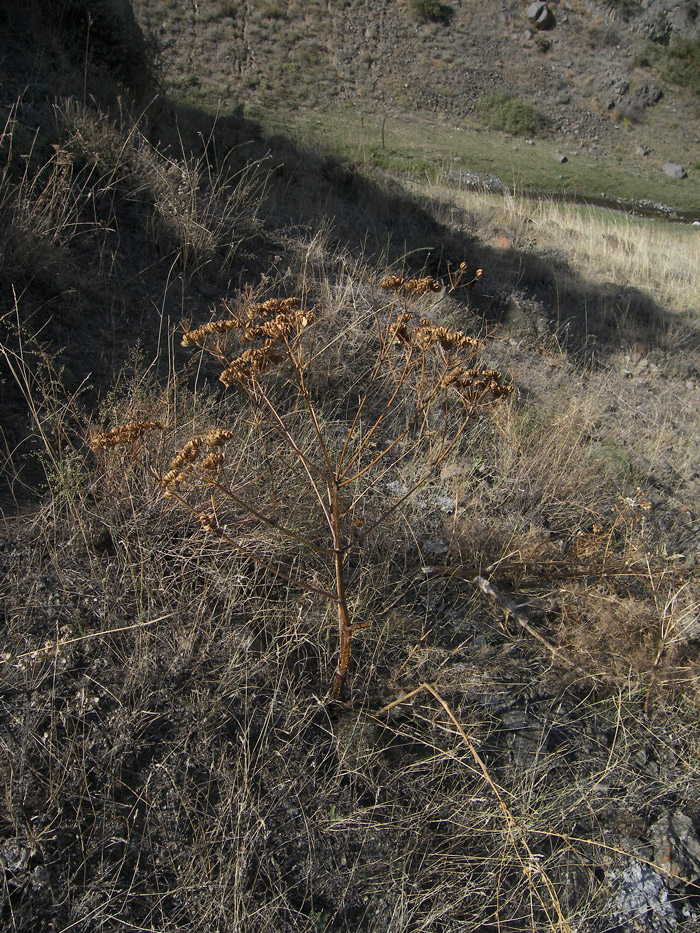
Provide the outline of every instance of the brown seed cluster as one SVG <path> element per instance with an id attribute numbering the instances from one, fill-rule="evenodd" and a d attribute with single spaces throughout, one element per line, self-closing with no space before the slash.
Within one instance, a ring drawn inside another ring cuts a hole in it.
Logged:
<path id="1" fill-rule="evenodd" d="M 197 436 L 188 441 L 177 455 L 171 460 L 168 472 L 159 480 L 159 484 L 164 491 L 165 496 L 171 496 L 177 492 L 179 486 L 186 482 L 195 464 L 200 456 L 202 447 L 209 448 L 220 448 L 227 441 L 233 437 L 233 432 L 221 429 L 215 429 L 202 436 Z M 207 454 L 199 463 L 200 468 L 209 474 L 218 472 L 223 464 L 225 456 L 222 451 L 214 449 L 211 453 Z"/>
<path id="2" fill-rule="evenodd" d="M 224 344 L 220 343 L 209 350 L 226 365 L 219 380 L 228 387 L 249 382 L 271 365 L 279 363 L 285 355 L 276 351 L 276 346 L 301 334 L 304 329 L 315 322 L 314 311 L 302 309 L 300 298 L 293 297 L 284 299 L 272 299 L 249 307 L 244 313 L 225 320 L 213 321 L 185 333 L 182 339 L 182 346 L 198 345 L 203 348 L 208 334 L 224 335 L 237 330 L 240 343 L 245 344 L 262 341 L 262 346 L 247 348 L 231 361 L 227 357 Z"/>
<path id="3" fill-rule="evenodd" d="M 283 358 L 274 351 L 274 344 L 273 340 L 268 340 L 264 346 L 259 348 L 250 348 L 246 350 L 230 363 L 228 367 L 222 372 L 219 378 L 222 383 L 229 388 L 238 383 L 246 383 L 253 377 L 262 372 L 271 365 L 278 363 Z"/>
<path id="4" fill-rule="evenodd" d="M 264 327 L 268 327 L 270 337 L 287 324 L 288 331 L 298 318 L 294 314 L 300 309 L 300 300 L 296 297 L 285 299 L 271 299 L 261 304 L 248 307 L 245 318 L 237 317 L 213 321 L 184 333 L 180 344 L 185 347 L 194 345 L 202 346 L 208 335 L 213 334 L 222 335 L 234 330 L 240 331 L 242 340 L 251 341 L 265 335 Z M 259 318 L 271 318 L 274 317 L 278 322 L 275 328 L 273 319 L 261 327 L 252 323 Z"/>
<path id="5" fill-rule="evenodd" d="M 408 327 L 413 315 L 404 313 L 398 316 L 396 323 L 392 325 L 391 330 L 397 340 L 405 346 L 415 347 L 425 351 L 437 346 L 446 351 L 458 349 L 475 350 L 480 346 L 480 341 L 459 331 L 453 331 L 437 325 L 425 318 L 421 318 L 416 327 Z"/>
<path id="6" fill-rule="evenodd" d="M 314 322 L 315 318 L 313 312 L 297 309 L 287 312 L 280 312 L 274 317 L 262 324 L 247 323 L 240 337 L 242 342 L 251 342 L 257 339 L 266 338 L 271 341 L 276 342 L 291 336 L 294 332 L 302 329 Z"/>
<path id="7" fill-rule="evenodd" d="M 248 317 L 252 320 L 257 317 L 264 316 L 270 317 L 274 315 L 287 314 L 299 308 L 301 303 L 299 297 L 292 297 L 285 299 L 270 299 L 263 303 L 252 306 L 248 309 Z"/>
<path id="8" fill-rule="evenodd" d="M 115 427 L 106 432 L 95 433 L 91 438 L 90 446 L 93 451 L 104 450 L 127 444 L 133 444 L 144 436 L 150 430 L 162 430 L 164 425 L 157 421 L 143 421 L 141 422 L 130 422 L 124 425 Z"/>
<path id="9" fill-rule="evenodd" d="M 455 388 L 461 392 L 471 401 L 476 401 L 489 392 L 494 399 L 505 398 L 513 393 L 513 384 L 503 384 L 501 371 L 494 370 L 486 370 L 468 369 L 461 367 L 456 367 L 445 374 L 441 384 L 445 387 Z"/>
<path id="10" fill-rule="evenodd" d="M 439 292 L 442 287 L 439 281 L 431 276 L 418 279 L 406 279 L 397 275 L 392 275 L 383 280 L 380 284 L 381 289 L 390 290 L 396 292 L 401 291 L 406 294 L 421 296 L 429 292 Z"/>
<path id="11" fill-rule="evenodd" d="M 200 513 L 198 517 L 205 531 L 213 532 L 218 530 L 219 526 L 214 516 L 206 513 Z"/>
<path id="12" fill-rule="evenodd" d="M 225 334 L 234 329 L 238 329 L 242 326 L 240 321 L 236 319 L 226 319 L 228 320 L 212 321 L 203 325 L 196 329 L 186 332 L 182 337 L 181 344 L 184 347 L 195 345 L 201 346 L 208 335 L 213 333 L 218 334 Z"/>

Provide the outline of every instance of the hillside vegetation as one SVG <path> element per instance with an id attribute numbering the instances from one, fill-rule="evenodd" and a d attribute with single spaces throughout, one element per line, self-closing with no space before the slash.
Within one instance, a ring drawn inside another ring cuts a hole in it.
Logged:
<path id="1" fill-rule="evenodd" d="M 4 31 L 0 192 L 0 388 L 2 477 L 0 699 L 2 703 L 1 928 L 22 933 L 58 931 L 463 933 L 467 931 L 692 931 L 700 928 L 699 525 L 700 271 L 697 229 L 589 207 L 458 189 L 444 173 L 393 174 L 268 132 L 248 114 L 212 114 L 166 95 L 155 81 L 149 45 L 126 4 L 30 3 Z M 294 5 L 256 4 L 269 23 L 288 23 Z M 451 17 L 414 29 L 457 28 L 464 6 Z M 129 36 L 129 56 L 101 54 Z"/>
<path id="2" fill-rule="evenodd" d="M 501 174 L 507 186 L 655 202 L 697 211 L 699 202 L 697 66 L 700 35 L 693 3 L 551 1 L 552 28 L 539 31 L 527 17 L 528 4 L 519 0 L 487 5 L 461 0 L 424 3 L 416 0 L 248 2 L 244 0 L 203 0 L 191 5 L 161 0 L 135 0 L 135 15 L 158 49 L 168 92 L 183 103 L 217 114 L 239 112 L 296 134 L 307 131 L 312 145 L 346 146 L 349 156 L 378 166 L 433 173 L 446 167 Z M 662 171 L 665 163 L 683 163 L 688 178 L 674 181 Z"/>

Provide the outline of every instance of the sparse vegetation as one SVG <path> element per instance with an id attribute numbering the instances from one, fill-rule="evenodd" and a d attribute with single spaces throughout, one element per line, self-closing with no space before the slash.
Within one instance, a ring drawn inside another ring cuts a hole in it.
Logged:
<path id="1" fill-rule="evenodd" d="M 700 38 L 693 39 L 681 39 L 671 44 L 665 51 L 666 64 L 665 69 L 666 77 L 676 84 L 685 88 L 696 97 L 700 99 Z"/>

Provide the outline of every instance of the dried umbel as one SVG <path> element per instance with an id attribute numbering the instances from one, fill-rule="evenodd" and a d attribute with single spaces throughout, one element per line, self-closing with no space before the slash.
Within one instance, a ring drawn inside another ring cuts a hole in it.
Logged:
<path id="1" fill-rule="evenodd" d="M 123 445 L 133 445 L 147 433 L 154 430 L 162 430 L 164 426 L 160 421 L 136 421 L 115 427 L 106 432 L 93 433 L 89 443 L 92 450 L 94 451 L 111 449 Z"/>
<path id="2" fill-rule="evenodd" d="M 271 365 L 279 363 L 282 358 L 274 349 L 274 341 L 270 340 L 262 348 L 251 348 L 246 350 L 233 360 L 221 374 L 219 379 L 227 387 L 231 387 L 236 384 L 246 384 L 263 372 Z"/>
<path id="3" fill-rule="evenodd" d="M 470 337 L 460 331 L 453 331 L 441 326 L 437 326 L 424 317 L 420 319 L 418 325 L 412 328 L 407 327 L 413 316 L 406 312 L 398 316 L 396 323 L 391 326 L 391 330 L 397 340 L 405 346 L 427 350 L 437 346 L 446 351 L 461 349 L 472 351 L 476 351 L 482 342 L 477 338 Z"/>
<path id="4" fill-rule="evenodd" d="M 171 497 L 177 493 L 180 487 L 188 481 L 195 464 L 206 474 L 210 476 L 219 472 L 225 460 L 225 454 L 219 448 L 234 436 L 231 431 L 220 429 L 213 429 L 205 435 L 195 437 L 189 440 L 171 461 L 168 471 L 157 481 L 166 496 Z M 212 452 L 204 456 L 197 464 L 203 447 L 213 448 Z"/>
<path id="5" fill-rule="evenodd" d="M 280 363 L 292 341 L 298 340 L 304 330 L 315 322 L 315 313 L 311 310 L 302 308 L 300 299 L 295 297 L 284 299 L 271 299 L 263 303 L 250 305 L 243 314 L 226 319 L 212 321 L 198 328 L 185 332 L 181 341 L 183 346 L 199 346 L 214 354 L 225 365 L 219 379 L 227 388 L 236 385 L 248 387 L 270 366 Z M 208 336 L 226 337 L 236 331 L 240 345 L 261 341 L 262 345 L 246 348 L 231 360 L 226 342 L 219 341 L 210 346 L 206 342 Z"/>
<path id="6" fill-rule="evenodd" d="M 457 389 L 461 392 L 471 401 L 479 400 L 486 394 L 490 394 L 495 399 L 507 398 L 513 391 L 513 384 L 503 384 L 501 372 L 496 370 L 486 370 L 468 369 L 461 367 L 455 367 L 443 376 L 441 383 L 444 387 Z"/>
<path id="7" fill-rule="evenodd" d="M 430 292 L 440 292 L 442 287 L 439 281 L 431 276 L 418 279 L 406 279 L 397 275 L 392 275 L 383 280 L 380 284 L 380 288 L 412 295 L 418 297 Z"/>
<path id="8" fill-rule="evenodd" d="M 197 328 L 185 332 L 180 343 L 184 347 L 196 345 L 202 347 L 209 335 L 226 335 L 233 331 L 240 331 L 242 340 L 251 341 L 262 336 L 277 338 L 285 331 L 289 333 L 294 325 L 302 321 L 305 315 L 300 310 L 300 300 L 296 297 L 285 299 L 272 299 L 266 302 L 248 307 L 244 316 L 211 321 Z M 264 324 L 254 324 L 259 319 L 263 320 Z M 306 313 L 307 318 L 311 312 Z"/>
<path id="9" fill-rule="evenodd" d="M 239 321 L 235 319 L 228 319 L 226 320 L 212 321 L 194 330 L 188 331 L 182 336 L 181 345 L 184 347 L 195 345 L 202 346 L 207 336 L 211 334 L 225 334 L 233 330 L 242 328 L 243 324 Z"/>

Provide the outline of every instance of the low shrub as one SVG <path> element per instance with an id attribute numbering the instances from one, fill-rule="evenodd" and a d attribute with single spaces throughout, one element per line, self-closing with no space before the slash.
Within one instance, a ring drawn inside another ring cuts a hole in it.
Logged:
<path id="1" fill-rule="evenodd" d="M 548 123 L 547 118 L 531 104 L 509 93 L 499 91 L 488 96 L 480 107 L 481 116 L 491 128 L 521 136 L 534 136 L 542 134 L 546 130 Z"/>
<path id="2" fill-rule="evenodd" d="M 411 0 L 411 7 L 414 17 L 421 22 L 439 22 L 443 17 L 443 12 L 442 5 L 436 0 Z"/>

